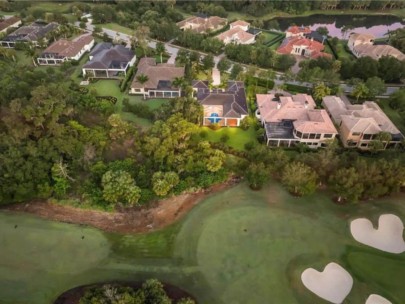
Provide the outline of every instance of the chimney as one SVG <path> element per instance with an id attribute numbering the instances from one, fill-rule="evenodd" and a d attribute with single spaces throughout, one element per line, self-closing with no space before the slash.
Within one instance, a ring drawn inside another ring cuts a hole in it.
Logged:
<path id="1" fill-rule="evenodd" d="M 308 102 L 306 99 L 304 105 L 305 109 L 308 109 Z"/>
<path id="2" fill-rule="evenodd" d="M 281 101 L 278 101 L 277 104 L 277 109 L 278 111 L 281 107 Z"/>

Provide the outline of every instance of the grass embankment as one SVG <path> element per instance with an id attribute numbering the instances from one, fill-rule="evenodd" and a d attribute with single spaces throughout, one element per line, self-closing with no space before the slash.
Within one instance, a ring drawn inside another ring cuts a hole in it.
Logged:
<path id="1" fill-rule="evenodd" d="M 119 32 L 129 35 L 132 35 L 134 31 L 134 30 L 127 27 L 122 26 L 116 23 L 108 23 L 104 24 L 95 24 L 103 28 Z"/>

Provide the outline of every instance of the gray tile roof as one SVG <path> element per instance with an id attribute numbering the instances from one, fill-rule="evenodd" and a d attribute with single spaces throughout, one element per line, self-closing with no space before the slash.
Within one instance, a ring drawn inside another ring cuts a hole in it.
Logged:
<path id="1" fill-rule="evenodd" d="M 86 63 L 83 67 L 85 69 L 122 69 L 126 67 L 128 63 L 132 60 L 135 55 L 133 51 L 121 45 L 113 45 L 109 43 L 102 43 L 101 46 L 97 45 L 94 49 L 90 54 L 90 56 L 93 56 L 91 60 Z"/>

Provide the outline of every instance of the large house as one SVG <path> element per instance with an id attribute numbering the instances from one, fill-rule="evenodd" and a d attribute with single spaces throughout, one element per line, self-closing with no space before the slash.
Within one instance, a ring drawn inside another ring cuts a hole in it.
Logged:
<path id="1" fill-rule="evenodd" d="M 139 62 L 137 72 L 131 85 L 130 94 L 137 94 L 142 95 L 146 98 L 151 97 L 171 98 L 181 96 L 181 87 L 173 85 L 173 81 L 177 78 L 184 77 L 185 69 L 184 67 L 177 67 L 172 64 L 157 64 L 155 58 L 141 58 Z M 146 82 L 141 82 L 138 78 L 142 75 L 146 76 Z"/>
<path id="2" fill-rule="evenodd" d="M 61 39 L 53 43 L 47 48 L 43 52 L 38 58 L 37 61 L 39 65 L 58 65 L 70 60 L 79 60 L 83 56 L 85 52 L 89 52 L 94 45 L 94 38 L 90 35 L 82 35 L 71 41 L 65 39 Z"/>
<path id="3" fill-rule="evenodd" d="M 101 43 L 96 45 L 89 55 L 89 61 L 84 65 L 82 69 L 84 77 L 103 78 L 118 78 L 125 75 L 127 71 L 130 67 L 134 65 L 136 59 L 136 55 L 131 49 L 127 48 L 122 45 L 114 45 L 110 43 Z"/>
<path id="4" fill-rule="evenodd" d="M 22 23 L 20 18 L 13 16 L 12 17 L 4 19 L 5 20 L 0 21 L 0 33 L 6 33 L 9 28 L 15 28 L 19 27 Z"/>
<path id="5" fill-rule="evenodd" d="M 255 36 L 257 36 L 253 34 L 248 32 L 250 24 L 244 21 L 239 20 L 230 24 L 230 29 L 216 36 L 216 38 L 223 42 L 225 45 L 230 43 L 241 44 L 251 44 L 255 43 Z"/>
<path id="6" fill-rule="evenodd" d="M 372 144 L 372 141 L 378 138 L 381 132 L 388 133 L 391 135 L 391 140 L 386 142 L 385 143 L 384 148 L 395 148 L 399 146 L 404 137 L 387 116 L 375 102 L 367 101 L 359 105 L 355 105 L 347 104 L 338 97 L 334 96 L 325 96 L 323 100 L 322 104 L 336 125 L 339 126 L 339 132 L 342 143 L 346 147 L 356 147 L 364 150 L 369 149 Z"/>
<path id="7" fill-rule="evenodd" d="M 405 60 L 405 56 L 402 52 L 395 48 L 389 45 L 374 45 L 375 36 L 367 34 L 351 33 L 348 42 L 348 46 L 351 51 L 357 58 L 362 57 L 370 57 L 373 59 L 378 60 L 384 56 L 390 56 L 402 61 Z"/>
<path id="8" fill-rule="evenodd" d="M 31 43 L 37 46 L 40 39 L 44 39 L 47 43 L 47 34 L 56 29 L 59 25 L 53 22 L 48 24 L 41 22 L 33 22 L 32 24 L 18 28 L 18 29 L 5 37 L 0 41 L 0 46 L 6 48 L 14 48 L 16 43 L 20 42 L 27 43 Z"/>
<path id="9" fill-rule="evenodd" d="M 277 50 L 278 54 L 288 54 L 297 55 L 309 58 L 314 59 L 321 57 L 325 57 L 329 58 L 333 57 L 331 55 L 323 52 L 324 48 L 323 44 L 313 39 L 304 38 L 298 35 L 283 39 L 281 44 Z"/>
<path id="10" fill-rule="evenodd" d="M 221 126 L 239 126 L 242 119 L 248 115 L 244 83 L 240 81 L 228 81 L 226 88 L 210 88 L 208 81 L 203 81 L 195 80 L 192 84 L 195 96 L 204 109 L 203 125 L 206 126 L 215 123 Z"/>
<path id="11" fill-rule="evenodd" d="M 269 94 L 256 94 L 258 107 L 256 115 L 263 125 L 265 129 L 265 134 L 267 145 L 273 147 L 278 147 L 282 146 L 289 147 L 295 144 L 300 143 L 306 144 L 311 148 L 316 148 L 324 146 L 331 140 L 335 138 L 338 133 L 333 123 L 325 110 L 319 109 L 315 109 L 316 105 L 313 99 L 310 95 L 304 94 L 290 95 L 286 96 L 275 93 Z"/>
<path id="12" fill-rule="evenodd" d="M 206 17 L 193 16 L 177 23 L 178 27 L 182 30 L 186 30 L 188 29 L 198 33 L 203 33 L 212 32 L 220 29 L 224 27 L 227 23 L 227 19 L 216 16 Z"/>

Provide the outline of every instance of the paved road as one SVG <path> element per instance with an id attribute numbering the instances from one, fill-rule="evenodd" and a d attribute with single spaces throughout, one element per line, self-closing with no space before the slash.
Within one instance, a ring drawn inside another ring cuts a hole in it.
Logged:
<path id="1" fill-rule="evenodd" d="M 107 34 L 111 39 L 117 39 L 125 41 L 129 46 L 131 42 L 130 35 L 123 33 L 104 28 L 102 28 L 102 32 Z M 287 81 L 283 79 L 283 73 L 276 72 L 275 85 L 281 85 L 285 83 L 296 85 L 305 86 L 311 88 L 314 84 L 307 82 L 291 81 Z M 173 40 L 165 43 L 166 50 L 170 55 L 168 62 L 174 64 L 179 50 L 183 48 L 172 44 Z M 382 94 L 382 98 L 386 97 L 390 95 L 401 88 L 397 86 L 388 86 L 386 92 Z M 346 94 L 351 93 L 354 87 L 343 83 L 341 85 L 342 91 Z M 225 53 L 214 57 L 215 67 L 221 59 L 225 57 Z M 148 40 L 148 46 L 154 49 L 156 48 L 156 40 Z M 86 30 L 91 33 L 94 29 L 94 26 L 88 22 L 86 25 Z M 208 54 L 202 52 L 198 52 L 202 58 Z M 79 22 L 75 22 L 75 26 L 79 26 Z M 242 65 L 243 69 L 246 70 L 246 66 Z M 231 64 L 231 68 L 228 70 L 231 70 L 232 66 Z"/>

